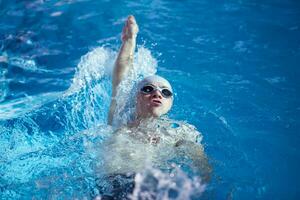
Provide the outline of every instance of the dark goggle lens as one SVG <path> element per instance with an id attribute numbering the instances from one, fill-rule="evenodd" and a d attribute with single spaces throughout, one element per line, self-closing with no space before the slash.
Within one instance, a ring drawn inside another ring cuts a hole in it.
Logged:
<path id="1" fill-rule="evenodd" d="M 141 90 L 142 92 L 147 93 L 147 94 L 152 92 L 154 89 L 152 86 L 144 86 Z"/>
<path id="2" fill-rule="evenodd" d="M 164 89 L 161 91 L 164 96 L 167 97 L 171 97 L 172 96 L 172 92 L 171 91 L 167 89 Z"/>

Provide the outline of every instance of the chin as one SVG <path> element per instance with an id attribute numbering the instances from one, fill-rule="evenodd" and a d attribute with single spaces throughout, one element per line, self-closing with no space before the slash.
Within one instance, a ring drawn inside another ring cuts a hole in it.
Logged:
<path id="1" fill-rule="evenodd" d="M 152 116 L 155 117 L 160 117 L 162 115 L 158 113 L 152 113 Z"/>
<path id="2" fill-rule="evenodd" d="M 152 109 L 151 115 L 154 117 L 159 117 L 164 114 L 164 113 L 159 110 L 154 109 L 153 111 Z"/>

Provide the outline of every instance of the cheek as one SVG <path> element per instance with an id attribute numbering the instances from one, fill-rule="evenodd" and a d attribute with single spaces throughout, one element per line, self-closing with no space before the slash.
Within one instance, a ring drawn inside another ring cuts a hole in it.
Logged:
<path id="1" fill-rule="evenodd" d="M 169 108 L 170 110 L 173 104 L 173 99 L 170 99 L 168 102 Z"/>
<path id="2" fill-rule="evenodd" d="M 165 100 L 164 105 L 164 109 L 167 111 L 172 107 L 173 101 L 168 99 L 169 100 Z"/>

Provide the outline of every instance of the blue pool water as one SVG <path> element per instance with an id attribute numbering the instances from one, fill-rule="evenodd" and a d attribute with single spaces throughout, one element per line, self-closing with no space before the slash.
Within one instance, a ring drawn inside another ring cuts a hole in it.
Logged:
<path id="1" fill-rule="evenodd" d="M 300 2 L 291 0 L 233 1 L 185 0 L 143 0 L 139 2 L 131 1 L 55 0 L 51 1 L 39 0 L 26 1 L 2 0 L 0 4 L 1 19 L 0 25 L 0 199 L 46 199 L 91 198 L 97 194 L 96 188 L 97 143 L 103 140 L 109 128 L 105 124 L 111 89 L 109 74 L 115 54 L 120 44 L 120 33 L 123 22 L 128 14 L 134 14 L 139 24 L 140 30 L 138 40 L 141 69 L 157 70 L 159 74 L 170 80 L 176 94 L 173 110 L 169 113 L 169 118 L 186 121 L 196 126 L 203 136 L 203 144 L 213 169 L 212 179 L 202 195 L 203 199 L 299 199 L 300 157 L 299 149 L 300 111 L 299 93 L 300 57 Z"/>

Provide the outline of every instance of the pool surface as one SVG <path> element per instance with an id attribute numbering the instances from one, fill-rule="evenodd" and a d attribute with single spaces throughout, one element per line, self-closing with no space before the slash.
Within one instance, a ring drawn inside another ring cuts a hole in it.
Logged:
<path id="1" fill-rule="evenodd" d="M 130 13 L 136 17 L 140 29 L 135 64 L 136 69 L 142 75 L 156 72 L 171 81 L 175 94 L 174 106 L 167 117 L 193 125 L 203 134 L 202 144 L 213 168 L 212 181 L 205 186 L 185 171 L 174 166 L 177 175 L 173 178 L 156 168 L 148 168 L 136 178 L 135 199 L 141 199 L 143 184 L 147 183 L 149 176 L 165 183 L 176 182 L 178 188 L 189 185 L 183 193 L 170 192 L 168 199 L 200 198 L 205 199 L 299 199 L 300 159 L 299 145 L 300 141 L 300 90 L 300 2 L 291 0 L 232 1 L 184 0 L 101 1 L 85 0 L 34 0 L 30 1 L 2 0 L 0 4 L 1 19 L 0 24 L 0 199 L 91 199 L 97 197 L 99 184 L 99 168 L 98 145 L 113 131 L 106 124 L 111 88 L 110 76 L 114 60 L 120 44 L 120 35 L 124 21 Z M 172 188 L 167 183 L 165 188 Z"/>

